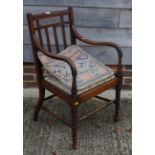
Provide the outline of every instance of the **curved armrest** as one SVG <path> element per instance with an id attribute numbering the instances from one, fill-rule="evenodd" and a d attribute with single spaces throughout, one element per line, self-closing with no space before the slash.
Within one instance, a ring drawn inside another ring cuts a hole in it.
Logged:
<path id="1" fill-rule="evenodd" d="M 76 95 L 77 93 L 76 78 L 77 74 L 77 70 L 75 65 L 73 61 L 68 57 L 60 55 L 54 55 L 41 47 L 36 41 L 34 41 L 35 43 L 36 48 L 40 51 L 45 55 L 48 57 L 52 58 L 53 59 L 60 60 L 65 62 L 70 66 L 72 74 L 73 79 L 72 86 L 72 95 Z"/>
<path id="2" fill-rule="evenodd" d="M 77 31 L 75 26 L 73 24 L 72 26 L 72 30 L 74 34 L 75 37 L 79 40 L 87 44 L 101 46 L 109 46 L 115 48 L 118 54 L 118 69 L 116 75 L 117 77 L 117 75 L 120 76 L 120 75 L 122 71 L 121 72 L 122 68 L 122 56 L 123 56 L 121 48 L 116 44 L 112 42 L 103 42 L 93 41 L 86 38 L 79 34 L 78 31 Z"/>

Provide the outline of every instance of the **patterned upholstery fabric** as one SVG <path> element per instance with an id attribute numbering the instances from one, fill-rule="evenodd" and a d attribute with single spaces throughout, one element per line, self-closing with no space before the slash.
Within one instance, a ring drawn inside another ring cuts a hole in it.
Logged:
<path id="1" fill-rule="evenodd" d="M 77 69 L 78 74 L 77 75 L 77 84 L 78 94 L 83 92 L 89 89 L 97 86 L 101 84 L 110 79 L 114 78 L 114 73 L 111 69 L 100 62 L 95 58 L 90 55 L 81 48 L 78 46 L 74 45 L 67 48 L 59 54 L 68 57 L 72 60 L 73 60 Z M 42 53 L 38 51 L 38 57 L 41 62 L 45 68 L 45 69 L 52 75 L 47 78 L 46 79 L 52 83 L 53 79 L 58 81 L 57 86 L 59 82 L 60 83 L 59 88 L 61 84 L 62 85 L 67 89 L 64 90 L 68 93 L 70 93 L 72 86 L 72 77 L 71 70 L 68 64 L 63 61 L 52 59 L 46 56 Z"/>

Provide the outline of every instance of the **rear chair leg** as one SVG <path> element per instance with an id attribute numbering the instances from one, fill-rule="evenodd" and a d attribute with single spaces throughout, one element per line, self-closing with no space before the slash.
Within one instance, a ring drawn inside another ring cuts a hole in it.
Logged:
<path id="1" fill-rule="evenodd" d="M 121 88 L 121 84 L 120 84 L 116 86 L 116 94 L 115 107 L 115 120 L 114 118 L 115 122 L 118 122 L 120 119 L 120 115 L 119 117 L 120 113 L 120 100 Z"/>
<path id="2" fill-rule="evenodd" d="M 39 88 L 39 97 L 38 104 L 35 111 L 34 116 L 34 121 L 37 121 L 39 112 L 43 104 L 45 93 L 45 89 L 43 88 Z"/>
<path id="3" fill-rule="evenodd" d="M 77 107 L 71 107 L 72 122 L 72 128 L 71 126 L 72 130 L 72 147 L 75 151 L 77 148 L 77 114 L 78 112 Z"/>

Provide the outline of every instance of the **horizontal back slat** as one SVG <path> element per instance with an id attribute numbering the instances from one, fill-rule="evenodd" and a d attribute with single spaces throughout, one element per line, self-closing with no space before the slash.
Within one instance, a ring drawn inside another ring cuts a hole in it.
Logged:
<path id="1" fill-rule="evenodd" d="M 63 10 L 59 11 L 54 11 L 48 12 L 50 11 L 38 14 L 33 14 L 32 16 L 33 20 L 43 19 L 47 18 L 54 17 L 62 15 L 68 15 L 69 13 L 69 11 L 67 10 Z"/>

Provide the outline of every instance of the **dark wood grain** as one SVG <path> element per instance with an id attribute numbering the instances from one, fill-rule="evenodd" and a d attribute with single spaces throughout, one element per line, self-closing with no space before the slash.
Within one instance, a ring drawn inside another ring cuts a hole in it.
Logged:
<path id="1" fill-rule="evenodd" d="M 78 107 L 87 100 L 111 88 L 116 87 L 116 103 L 115 116 L 115 120 L 118 120 L 120 105 L 120 95 L 122 80 L 122 51 L 120 47 L 116 44 L 112 42 L 100 42 L 94 41 L 87 39 L 78 33 L 76 29 L 74 23 L 74 19 L 73 10 L 70 6 L 69 8 L 65 10 L 49 12 L 45 13 L 33 14 L 29 13 L 27 14 L 30 37 L 31 40 L 34 59 L 37 76 L 37 79 L 40 92 L 40 95 L 37 108 L 36 110 L 34 119 L 37 120 L 39 112 L 43 104 L 45 88 L 60 98 L 68 104 L 71 109 L 72 123 L 72 139 L 73 141 L 72 146 L 73 150 L 77 148 L 77 122 Z M 67 14 L 69 18 L 68 25 L 69 23 L 71 45 L 76 44 L 76 40 L 79 40 L 86 44 L 97 46 L 109 46 L 113 48 L 117 51 L 118 61 L 117 66 L 117 70 L 115 74 L 115 78 L 104 83 L 94 88 L 88 90 L 78 95 L 77 88 L 77 84 L 76 80 L 77 74 L 77 69 L 74 62 L 68 57 L 56 54 L 51 53 L 51 46 L 48 28 L 53 29 L 53 37 L 55 41 L 55 45 L 58 53 L 60 52 L 59 48 L 57 31 L 56 27 L 61 26 L 61 31 L 64 47 L 65 48 L 67 47 L 66 34 L 63 16 Z M 46 56 L 59 61 L 63 61 L 67 63 L 71 69 L 72 79 L 72 86 L 71 93 L 67 93 L 62 90 L 53 84 L 44 79 L 42 69 L 42 65 L 39 60 L 37 56 L 38 51 L 42 52 Z M 56 16 L 60 17 L 60 23 L 54 23 L 46 25 L 45 23 L 42 25 L 39 24 L 39 21 L 45 19 L 54 17 Z M 47 44 L 48 49 L 42 46 L 43 39 L 43 33 L 44 32 L 40 33 L 41 29 L 44 30 L 46 38 Z M 38 24 L 34 25 L 34 21 L 37 21 Z"/>
<path id="2" fill-rule="evenodd" d="M 57 27 L 53 26 L 53 30 L 55 42 L 57 53 L 59 53 L 60 52 L 58 40 L 56 28 Z"/>

